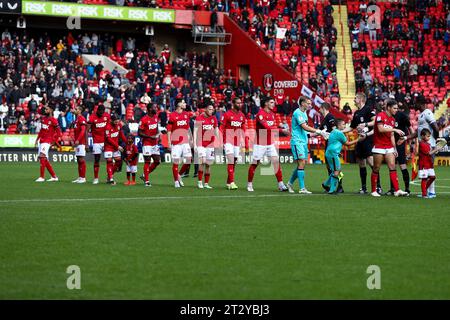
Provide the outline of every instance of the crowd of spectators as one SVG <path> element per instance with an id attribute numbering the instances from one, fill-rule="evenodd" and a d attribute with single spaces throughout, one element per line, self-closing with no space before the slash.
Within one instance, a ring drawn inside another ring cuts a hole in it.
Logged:
<path id="1" fill-rule="evenodd" d="M 450 2 L 445 0 L 442 12 L 435 10 L 434 14 L 430 14 L 430 9 L 437 7 L 437 1 L 429 0 L 410 0 L 395 2 L 381 14 L 379 28 L 375 28 L 374 24 L 376 12 L 369 12 L 368 8 L 376 3 L 372 1 L 359 1 L 359 11 L 349 13 L 349 27 L 351 32 L 352 50 L 360 58 L 354 59 L 356 91 L 363 91 L 380 99 L 387 97 L 394 97 L 401 103 L 409 106 L 418 98 L 423 96 L 433 109 L 439 105 L 446 93 L 446 85 L 450 77 L 446 51 L 450 35 Z M 445 47 L 438 57 L 430 52 L 425 40 L 431 37 L 433 46 L 443 43 Z M 370 68 L 377 59 L 390 57 L 394 59 L 384 59 L 382 73 L 377 75 Z M 440 97 L 434 93 L 430 94 L 428 90 L 437 87 Z M 367 41 L 375 43 L 375 45 L 370 45 Z M 419 78 L 427 82 L 419 82 Z M 426 80 L 432 78 L 432 83 Z M 372 48 L 372 52 L 368 51 Z"/>
<path id="2" fill-rule="evenodd" d="M 325 3 L 321 11 L 314 4 L 304 15 L 300 9 L 301 0 L 272 1 L 255 1 L 252 5 L 245 7 L 231 7 L 230 15 L 258 44 L 274 57 L 277 50 L 276 45 L 278 41 L 280 50 L 280 64 L 290 71 L 295 74 L 300 70 L 300 66 L 307 62 L 307 57 L 320 57 L 320 63 L 317 63 L 315 73 L 308 75 L 314 79 L 310 85 L 321 96 L 338 95 L 338 85 L 336 75 L 337 52 L 335 47 L 336 43 L 337 33 L 332 15 L 334 9 L 330 3 Z M 283 37 L 276 37 L 280 28 L 286 31 Z"/>
<path id="3" fill-rule="evenodd" d="M 107 110 L 116 112 L 127 120 L 138 122 L 148 102 L 157 104 L 162 113 L 163 126 L 167 117 L 166 113 L 174 110 L 174 102 L 177 97 L 184 97 L 188 105 L 194 112 L 210 103 L 215 104 L 218 117 L 230 107 L 231 99 L 236 96 L 242 97 L 244 114 L 253 119 L 261 106 L 262 90 L 255 86 L 250 76 L 245 80 L 236 81 L 230 70 L 219 69 L 216 55 L 212 52 L 181 52 L 173 53 L 166 44 L 158 53 L 154 44 L 150 43 L 145 51 L 138 51 L 134 44 L 135 40 L 131 38 L 125 40 L 106 34 L 90 34 L 84 33 L 76 35 L 70 33 L 66 36 L 53 39 L 46 33 L 36 38 L 30 36 L 24 31 L 9 31 L 5 29 L 2 33 L 2 41 L 0 47 L 0 132 L 5 133 L 10 124 L 15 124 L 15 133 L 37 133 L 40 129 L 38 106 L 50 102 L 56 105 L 55 113 L 63 132 L 69 128 L 73 120 L 72 109 L 75 104 L 83 104 L 87 113 L 93 110 L 94 106 L 100 102 L 104 104 Z M 94 52 L 126 57 L 125 67 L 131 71 L 124 75 L 116 68 L 110 72 L 105 70 L 101 62 L 85 64 L 81 56 L 83 49 L 88 46 Z M 278 97 L 278 112 L 286 116 L 290 115 L 295 107 L 295 101 L 286 97 Z M 127 109 L 133 108 L 132 116 L 127 119 Z M 127 43 L 125 50 L 121 44 Z"/>

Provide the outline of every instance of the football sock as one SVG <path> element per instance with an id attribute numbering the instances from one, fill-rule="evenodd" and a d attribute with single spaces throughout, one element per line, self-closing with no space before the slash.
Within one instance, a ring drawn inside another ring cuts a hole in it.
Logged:
<path id="1" fill-rule="evenodd" d="M 79 162 L 79 177 L 81 178 L 85 178 L 86 174 L 86 163 L 85 159 L 80 159 Z"/>
<path id="2" fill-rule="evenodd" d="M 108 180 L 111 180 L 113 177 L 114 165 L 112 159 L 107 159 L 107 170 Z"/>
<path id="3" fill-rule="evenodd" d="M 291 177 L 289 181 L 289 184 L 293 185 L 296 180 L 297 180 L 298 176 L 297 171 L 299 169 L 295 168 L 292 173 Z"/>
<path id="4" fill-rule="evenodd" d="M 97 162 L 95 162 L 94 165 L 94 178 L 97 179 L 98 179 L 99 173 L 100 164 Z"/>
<path id="5" fill-rule="evenodd" d="M 199 164 L 195 163 L 197 164 L 194 164 L 194 175 L 197 174 L 198 174 L 199 168 Z"/>
<path id="6" fill-rule="evenodd" d="M 430 190 L 430 194 L 431 193 L 434 193 L 434 189 L 432 192 L 430 189 L 431 185 L 434 185 L 435 177 L 436 176 L 429 176 L 427 182 L 426 186 L 426 190 Z"/>
<path id="7" fill-rule="evenodd" d="M 210 179 L 210 173 L 205 173 L 205 184 L 208 184 Z"/>
<path id="8" fill-rule="evenodd" d="M 114 167 L 114 172 L 119 172 L 121 169 L 122 165 L 122 161 L 121 159 L 119 160 L 115 160 Z"/>
<path id="9" fill-rule="evenodd" d="M 228 164 L 227 167 L 228 175 L 227 184 L 229 184 L 233 182 L 234 182 L 234 165 L 232 164 Z"/>
<path id="10" fill-rule="evenodd" d="M 394 191 L 398 191 L 399 190 L 399 186 L 397 174 L 396 170 L 394 169 L 395 170 L 390 170 L 389 176 L 390 174 L 390 179 L 392 183 Z"/>
<path id="11" fill-rule="evenodd" d="M 372 172 L 371 177 L 371 188 L 372 192 L 375 192 L 376 190 L 377 182 L 379 174 L 377 173 Z"/>
<path id="12" fill-rule="evenodd" d="M 248 182 L 252 182 L 254 177 L 255 172 L 257 167 L 257 164 L 251 164 L 248 171 Z"/>
<path id="13" fill-rule="evenodd" d="M 174 181 L 178 181 L 179 177 L 178 168 L 178 164 L 173 164 L 172 166 L 172 170 Z"/>
<path id="14" fill-rule="evenodd" d="M 426 184 L 427 186 L 427 180 L 429 179 L 425 178 L 422 178 L 421 185 L 422 196 L 425 197 L 427 196 L 427 189 Z"/>
<path id="15" fill-rule="evenodd" d="M 43 178 L 45 177 L 46 159 L 47 161 L 46 157 L 40 157 L 40 177 Z"/>
<path id="16" fill-rule="evenodd" d="M 190 164 L 183 164 L 179 172 L 180 175 L 182 175 L 186 173 L 189 173 L 190 168 Z"/>
<path id="17" fill-rule="evenodd" d="M 304 180 L 305 174 L 304 169 L 297 169 L 297 174 L 299 182 L 299 185 L 300 189 L 304 189 L 305 188 L 305 184 Z"/>
<path id="18" fill-rule="evenodd" d="M 202 181 L 203 177 L 203 172 L 204 171 L 200 170 L 198 172 L 198 181 Z"/>
<path id="19" fill-rule="evenodd" d="M 126 173 L 127 179 L 128 183 L 130 180 L 130 172 L 128 172 Z"/>
<path id="20" fill-rule="evenodd" d="M 158 160 L 158 162 L 154 161 L 153 164 L 152 162 L 149 168 L 149 173 L 153 172 L 160 163 Z"/>
<path id="21" fill-rule="evenodd" d="M 337 187 L 338 190 L 342 189 L 342 182 L 343 178 L 339 179 L 338 180 L 338 189 Z"/>
<path id="22" fill-rule="evenodd" d="M 282 171 L 281 166 L 282 165 L 278 164 L 278 169 L 276 173 L 275 174 L 276 178 L 279 183 L 282 182 L 283 178 L 282 175 Z"/>
<path id="23" fill-rule="evenodd" d="M 78 177 L 81 177 L 82 174 L 81 163 L 79 159 L 77 159 L 78 167 Z"/>
<path id="24" fill-rule="evenodd" d="M 435 193 L 435 184 L 434 182 L 435 178 L 433 178 L 433 180 L 429 187 L 429 192 L 431 193 Z"/>
<path id="25" fill-rule="evenodd" d="M 145 182 L 149 181 L 150 161 L 145 161 L 144 166 L 144 178 Z"/>
<path id="26" fill-rule="evenodd" d="M 336 191 L 337 189 L 338 181 L 338 177 L 333 175 L 329 176 L 331 177 L 331 183 L 329 193 L 332 193 Z"/>
<path id="27" fill-rule="evenodd" d="M 403 179 L 405 186 L 405 190 L 409 190 L 409 186 L 410 182 L 409 172 L 408 169 L 403 169 L 401 170 Z"/>
<path id="28" fill-rule="evenodd" d="M 367 178 L 367 168 L 365 167 L 361 168 L 360 166 L 360 177 L 362 189 L 366 189 L 368 187 L 366 186 L 367 180 L 366 182 Z"/>
<path id="29" fill-rule="evenodd" d="M 135 182 L 136 180 L 136 173 L 132 173 L 132 181 Z"/>
<path id="30" fill-rule="evenodd" d="M 50 174 L 52 178 L 56 177 L 56 175 L 54 171 L 52 166 L 47 158 L 45 158 L 46 162 L 46 167 Z"/>

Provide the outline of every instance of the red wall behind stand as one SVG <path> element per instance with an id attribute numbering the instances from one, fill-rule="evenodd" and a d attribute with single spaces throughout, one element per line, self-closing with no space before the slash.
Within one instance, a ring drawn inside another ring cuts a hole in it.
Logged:
<path id="1" fill-rule="evenodd" d="M 233 75 L 239 75 L 239 65 L 249 65 L 250 69 L 250 74 L 253 80 L 254 85 L 259 86 L 264 90 L 263 79 L 265 74 L 272 74 L 272 85 L 277 81 L 297 81 L 297 87 L 288 89 L 284 88 L 284 95 L 296 99 L 300 96 L 300 92 L 302 84 L 288 71 L 279 65 L 242 30 L 232 19 L 225 15 L 224 18 L 224 25 L 226 32 L 233 34 L 231 44 L 224 47 L 224 64 L 225 70 L 231 69 Z M 270 93 L 273 97 L 275 88 L 272 87 Z"/>

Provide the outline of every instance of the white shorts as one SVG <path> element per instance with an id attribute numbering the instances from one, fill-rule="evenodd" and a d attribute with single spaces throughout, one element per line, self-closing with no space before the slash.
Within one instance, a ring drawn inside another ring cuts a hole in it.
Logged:
<path id="1" fill-rule="evenodd" d="M 127 171 L 125 172 L 136 173 L 137 171 L 137 166 L 131 166 L 127 165 L 127 169 L 126 169 Z"/>
<path id="2" fill-rule="evenodd" d="M 75 156 L 85 157 L 86 156 L 86 152 L 85 145 L 78 145 L 75 149 Z"/>
<path id="3" fill-rule="evenodd" d="M 390 153 L 394 153 L 395 151 L 395 150 L 392 146 L 392 148 L 385 149 L 387 148 L 375 148 L 375 146 L 372 150 L 372 153 L 380 154 L 385 155 Z"/>
<path id="4" fill-rule="evenodd" d="M 39 156 L 42 152 L 48 159 L 49 148 L 50 150 L 51 145 L 48 143 L 39 143 L 38 150 L 38 151 Z"/>
<path id="5" fill-rule="evenodd" d="M 183 157 L 192 157 L 191 149 L 189 143 L 185 143 L 183 144 L 173 145 L 172 148 L 171 155 L 173 159 L 179 159 Z"/>
<path id="6" fill-rule="evenodd" d="M 238 146 L 234 146 L 233 144 L 229 143 L 225 143 L 224 146 L 225 154 L 228 155 L 233 154 L 235 158 L 239 157 L 240 153 L 240 147 Z"/>
<path id="7" fill-rule="evenodd" d="M 105 159 L 116 158 L 120 158 L 121 156 L 121 155 L 120 151 L 116 151 L 112 152 L 108 151 L 109 152 L 104 152 L 104 157 Z"/>
<path id="8" fill-rule="evenodd" d="M 255 161 L 261 160 L 265 157 L 263 156 L 272 157 L 277 157 L 278 153 L 274 144 L 268 145 L 256 145 L 256 143 L 253 147 L 253 160 L 257 160 Z"/>
<path id="9" fill-rule="evenodd" d="M 419 170 L 418 175 L 418 176 L 420 179 L 425 178 L 427 178 L 431 176 L 435 176 L 435 172 L 433 168 L 429 168 L 431 169 L 425 169 Z"/>
<path id="10" fill-rule="evenodd" d="M 104 148 L 104 143 L 94 143 L 93 146 L 93 154 L 101 154 L 103 152 Z"/>
<path id="11" fill-rule="evenodd" d="M 158 155 L 159 157 L 160 153 L 160 150 L 159 145 L 156 145 L 152 146 L 144 146 L 142 147 L 143 155 L 145 156 Z"/>
<path id="12" fill-rule="evenodd" d="M 214 148 L 199 146 L 197 148 L 198 157 L 201 158 L 206 158 L 206 161 L 214 161 L 215 159 L 215 150 Z"/>

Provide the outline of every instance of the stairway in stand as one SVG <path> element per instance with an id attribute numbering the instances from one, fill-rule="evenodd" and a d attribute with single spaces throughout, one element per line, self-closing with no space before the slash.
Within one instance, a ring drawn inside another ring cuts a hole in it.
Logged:
<path id="1" fill-rule="evenodd" d="M 337 64 L 336 68 L 339 87 L 340 98 L 340 109 L 348 102 L 351 107 L 354 108 L 354 97 L 356 92 L 354 70 L 351 46 L 350 34 L 348 26 L 348 20 L 347 5 L 333 5 L 334 10 L 333 14 L 334 24 L 337 30 L 337 35 L 336 50 L 338 54 Z"/>
<path id="2" fill-rule="evenodd" d="M 438 120 L 447 110 L 448 109 L 447 100 L 450 96 L 450 91 L 447 91 L 447 93 L 442 102 L 440 103 L 438 108 L 434 111 L 435 119 Z"/>

